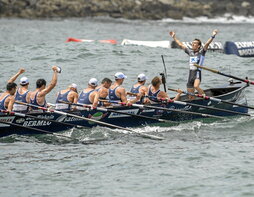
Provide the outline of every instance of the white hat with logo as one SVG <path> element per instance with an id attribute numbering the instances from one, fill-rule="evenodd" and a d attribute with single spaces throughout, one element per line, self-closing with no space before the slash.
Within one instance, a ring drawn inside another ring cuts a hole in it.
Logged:
<path id="1" fill-rule="evenodd" d="M 98 86 L 98 80 L 95 78 L 91 78 L 88 83 L 89 85 L 94 86 Z"/>
<path id="2" fill-rule="evenodd" d="M 126 79 L 128 77 L 125 75 L 121 72 L 117 72 L 115 75 L 115 79 Z"/>
<path id="3" fill-rule="evenodd" d="M 77 85 L 74 83 L 72 83 L 69 87 L 77 89 Z"/>
<path id="4" fill-rule="evenodd" d="M 148 79 L 145 74 L 142 73 L 138 75 L 138 81 L 146 81 Z"/>
<path id="5" fill-rule="evenodd" d="M 22 77 L 20 80 L 20 85 L 25 85 L 29 83 L 29 81 L 27 77 Z"/>

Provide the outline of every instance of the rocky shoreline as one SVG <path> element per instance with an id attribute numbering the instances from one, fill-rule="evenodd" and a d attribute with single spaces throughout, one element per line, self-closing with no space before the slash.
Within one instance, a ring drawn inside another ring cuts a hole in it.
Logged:
<path id="1" fill-rule="evenodd" d="M 207 16 L 209 19 L 217 16 L 222 16 L 226 13 L 229 13 L 233 15 L 250 16 L 254 16 L 254 1 L 246 0 L 247 1 L 233 0 L 212 0 L 214 1 L 206 0 L 0 0 L 0 17 L 9 17 L 30 18 L 28 19 L 37 18 L 70 17 L 84 17 L 107 16 L 115 18 L 136 19 L 142 19 L 157 20 L 165 18 L 180 19 L 184 17 L 190 17 L 192 18 L 202 16 Z"/>

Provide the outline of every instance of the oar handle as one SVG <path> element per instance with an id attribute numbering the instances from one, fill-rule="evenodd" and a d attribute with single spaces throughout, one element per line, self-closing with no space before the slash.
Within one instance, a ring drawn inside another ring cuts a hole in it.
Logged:
<path id="1" fill-rule="evenodd" d="M 177 92 L 181 91 L 181 93 L 185 93 L 185 91 L 179 89 L 175 89 L 169 88 L 167 89 L 171 91 Z"/>

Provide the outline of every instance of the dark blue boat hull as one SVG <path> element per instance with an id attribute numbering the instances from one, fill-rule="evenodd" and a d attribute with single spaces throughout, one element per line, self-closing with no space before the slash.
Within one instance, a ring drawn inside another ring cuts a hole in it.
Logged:
<path id="1" fill-rule="evenodd" d="M 42 120 L 38 120 L 31 118 L 12 116 L 1 115 L 0 120 L 20 125 L 27 128 L 22 128 L 18 126 L 4 124 L 0 124 L 0 137 L 1 137 L 13 134 L 27 135 L 34 134 L 42 134 L 48 132 L 55 133 L 73 128 L 74 127 L 61 124 L 63 122 L 79 125 L 90 128 L 99 125 L 91 121 L 87 121 L 68 116 L 60 115 L 56 113 L 44 112 L 46 113 L 29 113 L 29 115 L 45 118 L 52 120 L 56 120 L 60 122 L 59 124 L 50 121 Z M 96 110 L 87 111 L 83 109 L 82 111 L 70 112 L 76 115 L 97 120 L 119 126 L 126 127 L 137 127 L 154 123 L 158 123 L 158 121 L 154 120 L 126 115 L 110 112 L 104 112 Z M 191 120 L 203 117 L 199 115 L 190 114 L 186 114 L 178 112 L 158 110 L 145 108 L 141 109 L 137 107 L 123 106 L 114 106 L 113 110 L 117 111 L 121 111 L 133 114 L 138 114 L 150 117 L 154 117 L 174 121 L 182 121 Z M 218 88 L 206 90 L 207 95 L 211 95 L 220 99 L 245 105 L 247 105 L 247 101 L 245 97 L 244 91 L 247 86 L 227 86 L 229 87 Z M 215 110 L 200 108 L 201 107 L 186 106 L 173 103 L 161 104 L 151 105 L 154 106 L 162 107 L 170 109 L 177 109 L 185 111 L 196 112 L 215 115 L 218 116 L 232 116 L 237 114 Z M 183 96 L 181 100 L 188 102 L 206 106 L 209 106 L 244 113 L 248 113 L 248 108 L 222 103 L 218 103 L 213 101 L 200 99 L 188 101 L 186 96 Z M 45 132 L 35 131 L 33 128 L 36 128 L 47 131 Z M 171 123 L 167 124 L 170 126 Z"/>

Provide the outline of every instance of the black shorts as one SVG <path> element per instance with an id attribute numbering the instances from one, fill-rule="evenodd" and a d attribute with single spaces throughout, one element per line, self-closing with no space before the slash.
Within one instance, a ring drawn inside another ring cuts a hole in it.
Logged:
<path id="1" fill-rule="evenodd" d="M 189 72 L 189 76 L 187 84 L 187 88 L 193 88 L 194 86 L 195 79 L 200 79 L 201 82 L 201 70 L 190 70 Z"/>

